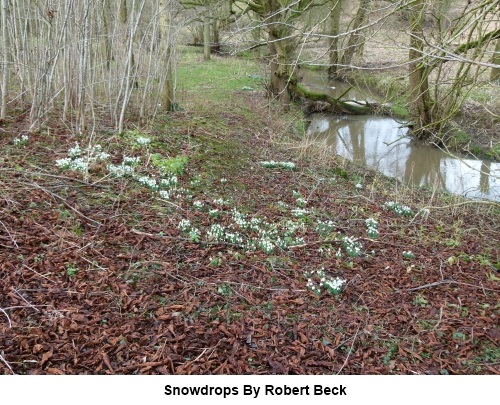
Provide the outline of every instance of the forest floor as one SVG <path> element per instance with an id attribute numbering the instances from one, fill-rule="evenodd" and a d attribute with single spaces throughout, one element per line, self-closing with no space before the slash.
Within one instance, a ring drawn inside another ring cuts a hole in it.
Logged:
<path id="1" fill-rule="evenodd" d="M 179 72 L 180 104 L 186 110 L 159 117 L 151 127 L 130 129 L 121 136 L 102 130 L 90 142 L 55 124 L 36 133 L 24 133 L 25 121 L 13 118 L 2 124 L 0 168 L 0 374 L 499 374 L 500 209 L 497 203 L 468 201 L 438 191 L 409 189 L 398 183 L 335 158 L 303 153 L 303 149 L 290 138 L 298 128 L 293 113 L 283 114 L 270 108 L 256 80 L 259 73 L 251 63 L 215 57 L 211 62 L 185 65 Z"/>

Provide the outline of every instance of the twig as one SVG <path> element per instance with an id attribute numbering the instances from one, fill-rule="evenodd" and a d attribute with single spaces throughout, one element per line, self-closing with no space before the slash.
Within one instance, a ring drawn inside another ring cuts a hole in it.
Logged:
<path id="1" fill-rule="evenodd" d="M 415 291 L 428 288 L 437 286 L 443 284 L 454 284 L 463 285 L 476 288 L 483 289 L 483 291 L 487 290 L 496 292 L 500 292 L 499 290 L 492 289 L 481 286 L 460 282 L 459 282 L 452 280 L 443 280 L 439 281 L 427 284 L 421 286 L 408 289 L 396 289 L 395 292 L 408 292 Z"/>
<path id="2" fill-rule="evenodd" d="M 0 355 L 0 359 L 9 369 L 12 373 L 13 374 L 15 375 L 16 374 L 13 370 L 9 364 L 4 358 L 1 353 Z"/>
<path id="3" fill-rule="evenodd" d="M 444 277 L 442 269 L 443 265 L 443 263 L 442 259 L 440 265 L 439 270 L 441 275 L 441 279 L 444 280 Z"/>
<path id="4" fill-rule="evenodd" d="M 191 364 L 195 362 L 203 356 L 209 349 L 210 348 L 204 348 L 201 354 L 194 359 L 188 362 L 183 364 L 183 366 L 188 366 L 186 365 Z M 215 346 L 214 348 L 212 351 L 215 349 Z"/>
<path id="5" fill-rule="evenodd" d="M 32 271 L 41 277 L 42 277 L 49 281 L 53 283 L 57 283 L 56 282 L 52 280 L 40 273 L 35 270 L 24 264 L 23 263 L 23 267 L 24 267 L 30 270 L 31 271 Z"/>
<path id="6" fill-rule="evenodd" d="M 26 300 L 14 287 L 11 287 L 11 288 L 22 300 L 28 304 L 28 306 L 34 309 L 35 311 L 40 312 L 39 309 L 38 309 Z"/>
<path id="7" fill-rule="evenodd" d="M 339 375 L 343 369 L 345 367 L 352 352 L 353 347 L 361 325 L 359 322 L 357 330 L 354 336 L 353 335 L 353 340 L 348 353 L 345 360 L 343 364 L 337 373 L 337 375 Z"/>
<path id="8" fill-rule="evenodd" d="M 102 224 L 100 222 L 88 217 L 76 209 L 72 206 L 63 198 L 55 193 L 52 192 L 46 189 L 38 184 L 34 182 L 33 185 L 41 190 L 56 199 L 58 199 L 63 202 L 63 204 L 74 212 L 78 215 L 97 225 L 101 226 Z"/>
<path id="9" fill-rule="evenodd" d="M 18 246 L 16 241 L 9 231 L 8 229 L 3 222 L 3 221 L 0 220 L 0 222 L 8 234 L 16 248 L 19 248 L 19 246 Z"/>
<path id="10" fill-rule="evenodd" d="M 450 284 L 454 282 L 451 280 L 442 280 L 440 281 L 439 281 L 427 284 L 421 286 L 402 290 L 398 289 L 394 290 L 397 292 L 401 292 L 405 291 L 408 292 L 415 291 L 432 287 L 437 286 L 443 284 Z"/>
<path id="11" fill-rule="evenodd" d="M 40 176 L 48 177 L 72 181 L 76 182 L 88 187 L 95 187 L 104 188 L 103 186 L 97 185 L 80 180 L 79 179 L 66 176 L 50 174 L 51 173 L 38 172 L 34 172 L 22 171 L 23 175 Z M 34 167 L 40 170 L 43 170 L 37 166 L 31 166 Z M 12 171 L 19 172 L 21 171 L 15 170 Z"/>
<path id="12" fill-rule="evenodd" d="M 443 310 L 443 306 L 440 307 L 439 319 L 435 326 L 434 326 L 433 330 L 437 330 L 438 325 L 440 324 L 442 320 Z"/>
<path id="13" fill-rule="evenodd" d="M 7 313 L 4 309 L 0 308 L 0 311 L 5 315 L 7 319 L 9 324 L 9 328 L 12 328 L 12 324 L 10 319 Z"/>

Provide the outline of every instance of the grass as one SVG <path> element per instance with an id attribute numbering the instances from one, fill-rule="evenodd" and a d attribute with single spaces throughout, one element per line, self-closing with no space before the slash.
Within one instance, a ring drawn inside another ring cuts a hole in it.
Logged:
<path id="1" fill-rule="evenodd" d="M 193 96 L 197 99 L 210 100 L 212 106 L 221 103 L 227 107 L 234 97 L 234 91 L 259 91 L 261 87 L 261 80 L 262 74 L 261 70 L 257 64 L 251 60 L 243 58 L 227 58 L 221 63 L 222 57 L 212 56 L 212 60 L 202 63 L 203 54 L 198 48 L 191 47 L 187 47 L 182 50 L 182 62 L 178 72 L 178 89 L 181 96 L 180 104 L 189 106 Z M 190 97 L 184 101 L 181 95 L 185 93 L 189 93 Z"/>

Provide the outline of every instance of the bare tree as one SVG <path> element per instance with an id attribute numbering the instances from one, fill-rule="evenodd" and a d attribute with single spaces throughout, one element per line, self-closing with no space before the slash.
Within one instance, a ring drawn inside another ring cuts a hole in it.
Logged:
<path id="1" fill-rule="evenodd" d="M 355 52 L 359 52 L 362 47 L 364 43 L 363 34 L 363 30 L 360 28 L 366 23 L 367 15 L 369 11 L 369 7 L 372 0 L 361 0 L 355 17 L 352 23 L 352 27 L 350 35 L 341 60 L 341 63 L 345 65 L 350 65 L 352 61 L 353 56 Z"/>
<path id="2" fill-rule="evenodd" d="M 342 0 L 332 0 L 333 3 L 330 16 L 329 47 L 329 74 L 331 78 L 336 78 L 338 75 L 338 68 L 341 62 L 341 54 L 339 46 L 340 22 L 342 11 Z"/>
<path id="3" fill-rule="evenodd" d="M 7 0 L 2 0 L 1 5 L 2 36 L 2 55 L 3 59 L 2 68 L 1 96 L 0 104 L 0 119 L 6 119 L 7 105 L 8 81 L 9 67 L 9 44 L 7 30 L 7 15 L 8 11 L 7 4 Z"/>

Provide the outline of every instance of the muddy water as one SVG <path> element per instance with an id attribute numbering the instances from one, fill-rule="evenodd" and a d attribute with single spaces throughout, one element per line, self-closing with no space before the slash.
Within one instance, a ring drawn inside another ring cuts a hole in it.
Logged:
<path id="1" fill-rule="evenodd" d="M 367 116 L 338 116 L 323 113 L 307 116 L 311 121 L 307 133 L 308 137 L 322 143 L 333 153 L 349 159 L 357 163 L 379 171 L 385 175 L 397 178 L 408 185 L 442 188 L 452 193 L 475 199 L 487 199 L 500 201 L 500 164 L 463 157 L 455 157 L 431 146 L 423 145 L 407 136 L 408 128 L 389 117 Z M 327 92 L 332 97 L 360 102 L 365 101 L 372 102 L 377 101 L 377 95 L 368 88 L 352 88 L 347 83 L 328 80 L 327 73 L 302 69 L 298 74 L 304 84 L 312 90 Z"/>
<path id="2" fill-rule="evenodd" d="M 475 199 L 487 199 L 500 201 L 500 164 L 487 161 L 454 157 L 436 148 L 423 145 L 407 136 L 408 129 L 391 118 L 372 116 L 337 116 L 325 114 L 313 114 L 308 117 L 311 121 L 307 133 L 308 137 L 324 144 L 332 153 L 342 156 L 362 165 L 379 171 L 385 175 L 397 178 L 408 185 L 443 188 L 452 193 Z"/>

